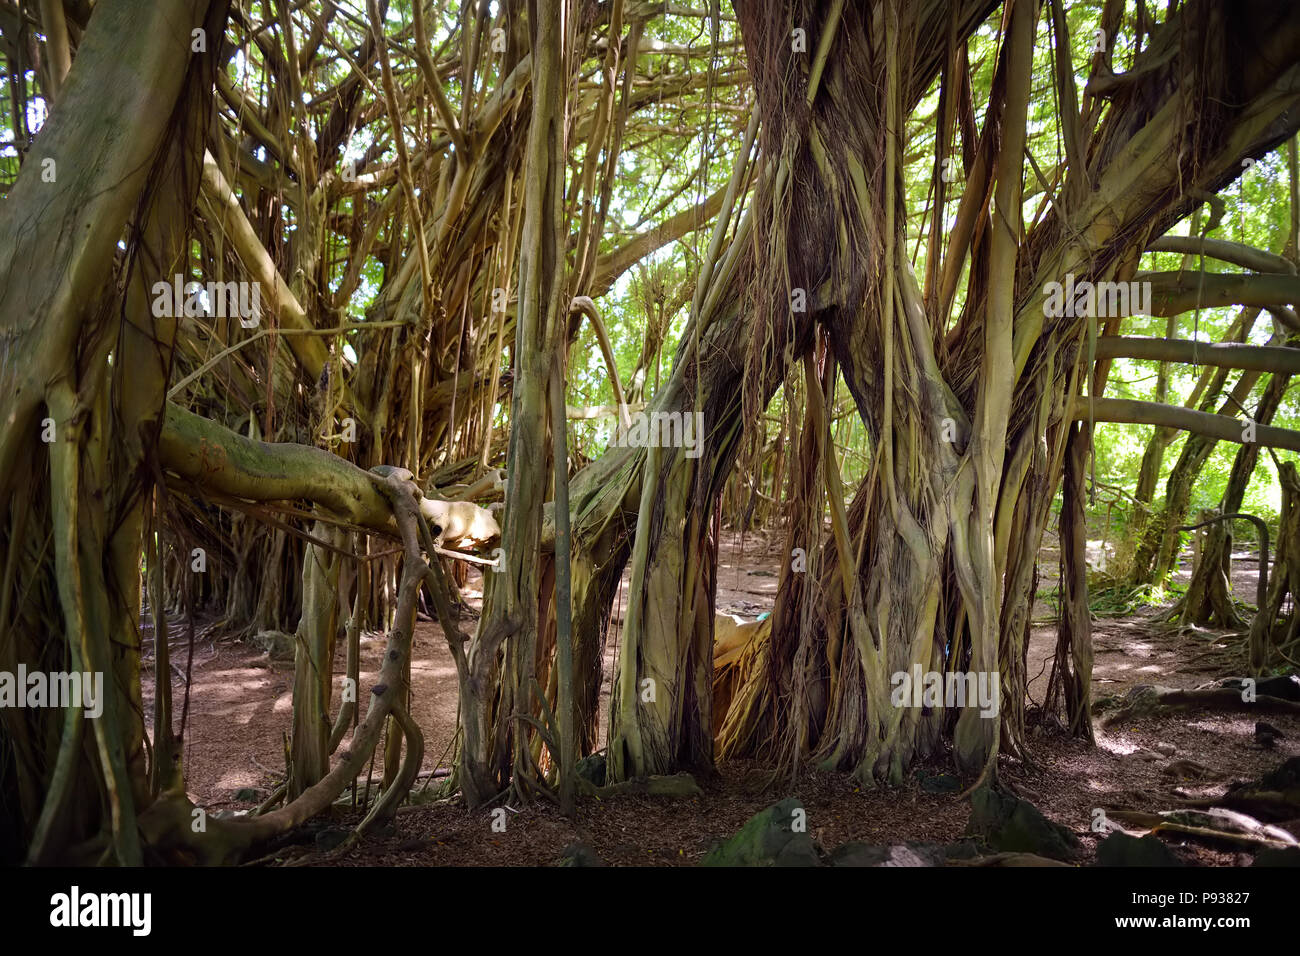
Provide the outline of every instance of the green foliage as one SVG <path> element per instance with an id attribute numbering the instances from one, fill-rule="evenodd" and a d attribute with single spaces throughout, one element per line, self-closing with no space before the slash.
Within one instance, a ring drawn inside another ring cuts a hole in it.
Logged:
<path id="1" fill-rule="evenodd" d="M 1218 194 L 1224 203 L 1224 216 L 1214 229 L 1204 232 L 1207 237 L 1240 243 L 1277 254 L 1287 254 L 1291 200 L 1286 145 L 1255 162 L 1239 179 Z M 1104 423 L 1096 425 L 1095 442 L 1097 480 L 1131 489 L 1135 485 L 1142 458 L 1154 430 L 1151 426 Z M 1114 360 L 1105 392 L 1108 396 L 1155 401 L 1159 363 L 1123 358 Z M 1219 506 L 1239 445 L 1219 442 L 1193 489 L 1189 512 Z M 1245 496 L 1243 509 L 1275 523 L 1282 500 L 1273 459 L 1261 454 Z M 1205 309 L 1177 317 L 1173 323 L 1173 337 L 1210 342 L 1221 341 L 1236 314 L 1234 309 Z M 1144 255 L 1139 269 L 1146 271 L 1204 270 L 1208 272 L 1238 273 L 1244 270 L 1215 260 L 1157 252 Z M 1203 367 L 1172 363 L 1166 404 L 1187 403 Z M 1124 335 L 1166 336 L 1166 318 L 1134 316 L 1125 321 Z M 1284 429 L 1300 426 L 1300 407 L 1291 388 L 1271 423 Z M 1165 451 L 1155 505 L 1163 502 L 1164 485 L 1186 439 L 1180 434 Z M 1247 341 L 1258 346 L 1268 343 L 1274 327 L 1267 313 L 1262 313 Z M 1269 378 L 1263 375 L 1243 408 L 1225 412 L 1239 418 L 1252 413 Z M 1197 235 L 1192 216 L 1170 229 L 1169 235 Z M 1220 406 L 1242 373 L 1233 371 L 1229 376 Z M 1279 460 L 1296 460 L 1295 453 L 1278 451 Z M 1210 225 L 1208 209 L 1201 214 L 1201 228 Z"/>
<path id="2" fill-rule="evenodd" d="M 1089 594 L 1089 610 L 1095 616 L 1105 618 L 1117 618 L 1129 616 L 1144 609 L 1166 606 L 1183 594 L 1186 589 L 1176 583 L 1165 586 L 1153 585 L 1141 585 L 1137 586 L 1116 584 L 1107 579 L 1094 587 L 1090 581 Z"/>

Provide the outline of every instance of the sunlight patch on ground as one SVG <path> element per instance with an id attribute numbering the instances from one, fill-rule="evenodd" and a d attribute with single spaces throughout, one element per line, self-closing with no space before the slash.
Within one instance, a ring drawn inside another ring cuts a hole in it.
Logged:
<path id="1" fill-rule="evenodd" d="M 1143 748 L 1138 744 L 1133 743 L 1122 737 L 1110 737 L 1099 734 L 1096 740 L 1096 745 L 1100 749 L 1119 756 L 1130 755 Z"/>
<path id="2" fill-rule="evenodd" d="M 209 702 L 205 702 L 202 712 L 206 714 L 219 715 L 241 725 L 249 725 L 259 718 L 263 703 L 262 701 L 241 702 L 231 700 L 232 694 L 230 690 L 223 690 L 222 697 L 227 702 L 222 705 L 214 706 Z"/>
<path id="3" fill-rule="evenodd" d="M 233 715 L 242 723 L 248 723 L 255 716 L 259 706 L 257 701 L 248 702 L 250 693 L 255 695 L 268 686 L 271 680 L 266 671 L 239 669 L 219 672 L 220 684 L 206 690 L 202 708 L 207 712 Z"/>
<path id="4" fill-rule="evenodd" d="M 1086 543 L 1086 561 L 1088 565 L 1097 570 L 1104 570 L 1113 558 L 1115 553 L 1115 547 L 1113 542 L 1100 539 L 1089 539 Z"/>
<path id="5" fill-rule="evenodd" d="M 1254 718 L 1231 718 L 1220 716 L 1219 717 L 1187 721 L 1187 727 L 1209 733 L 1221 734 L 1225 733 L 1250 737 L 1254 736 Z"/>
<path id="6" fill-rule="evenodd" d="M 264 684 L 268 678 L 266 668 L 234 668 L 232 669 L 220 670 L 216 672 L 223 689 L 232 690 L 240 690 L 253 688 Z"/>
<path id="7" fill-rule="evenodd" d="M 250 770 L 231 770 L 222 774 L 217 780 L 215 786 L 221 790 L 232 790 L 236 791 L 248 787 L 256 787 L 260 782 L 258 773 Z"/>
<path id="8" fill-rule="evenodd" d="M 411 667 L 413 672 L 426 673 L 439 677 L 456 677 L 457 673 L 454 667 L 442 666 L 433 666 L 426 662 L 419 662 L 413 661 Z"/>

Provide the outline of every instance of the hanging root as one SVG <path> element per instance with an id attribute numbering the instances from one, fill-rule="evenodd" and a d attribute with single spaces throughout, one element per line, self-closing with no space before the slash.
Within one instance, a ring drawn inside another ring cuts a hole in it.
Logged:
<path id="1" fill-rule="evenodd" d="M 359 833 L 390 817 L 413 783 L 423 755 L 423 737 L 402 703 L 406 692 L 405 665 L 411 651 L 412 635 L 408 622 L 414 620 L 419 588 L 431 570 L 420 551 L 418 490 L 403 471 L 371 478 L 390 502 L 404 546 L 405 556 L 394 628 L 390 632 L 378 680 L 371 690 L 369 711 L 353 733 L 351 747 L 343 752 L 342 760 L 324 778 L 280 809 L 259 816 L 230 819 L 210 818 L 192 805 L 182 790 L 164 794 L 140 815 L 140 831 L 148 848 L 156 854 L 192 859 L 206 865 L 230 864 L 244 858 L 252 849 L 288 831 L 329 808 L 357 776 L 378 745 L 390 714 L 403 730 L 408 752 L 392 784 L 358 828 Z M 196 833 L 193 824 L 203 818 L 205 826 Z"/>

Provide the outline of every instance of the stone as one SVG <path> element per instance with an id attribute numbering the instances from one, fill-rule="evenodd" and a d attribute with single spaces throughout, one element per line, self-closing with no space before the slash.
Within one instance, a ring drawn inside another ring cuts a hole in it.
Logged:
<path id="1" fill-rule="evenodd" d="M 590 845 L 582 842 L 574 842 L 566 846 L 557 865 L 571 867 L 600 867 L 605 865 L 596 852 Z"/>
<path id="2" fill-rule="evenodd" d="M 292 660 L 295 655 L 296 639 L 294 635 L 279 631 L 271 630 L 257 632 L 251 639 L 252 643 L 267 653 L 272 660 Z"/>
<path id="3" fill-rule="evenodd" d="M 1049 820 L 1032 804 L 1013 795 L 997 791 L 988 786 L 983 786 L 972 795 L 972 813 L 966 831 L 997 851 L 1030 853 L 1060 860 L 1069 860 L 1074 857 L 1077 840 L 1070 831 Z"/>
<path id="4" fill-rule="evenodd" d="M 807 832 L 795 832 L 796 821 L 804 818 L 802 803 L 794 798 L 788 798 L 752 816 L 737 833 L 714 848 L 705 856 L 700 865 L 714 867 L 809 866 L 820 866 L 820 860 L 814 843 Z"/>
<path id="5" fill-rule="evenodd" d="M 961 780 L 952 774 L 940 773 L 930 773 L 923 771 L 918 774 L 918 781 L 921 788 L 924 792 L 935 794 L 960 792 L 961 788 Z"/>
<path id="6" fill-rule="evenodd" d="M 598 787 L 604 786 L 606 781 L 606 759 L 604 753 L 593 753 L 579 760 L 575 767 L 576 775 L 580 778 L 588 781 Z"/>
<path id="7" fill-rule="evenodd" d="M 890 845 L 874 845 L 857 842 L 851 842 L 842 845 L 831 853 L 827 861 L 828 865 L 846 867 L 931 867 L 944 865 L 947 848 L 931 844 L 913 843 Z"/>
<path id="8" fill-rule="evenodd" d="M 1186 865 L 1156 836 L 1150 833 L 1138 839 L 1120 831 L 1114 831 L 1097 846 L 1097 865 L 1111 867 L 1177 867 Z"/>

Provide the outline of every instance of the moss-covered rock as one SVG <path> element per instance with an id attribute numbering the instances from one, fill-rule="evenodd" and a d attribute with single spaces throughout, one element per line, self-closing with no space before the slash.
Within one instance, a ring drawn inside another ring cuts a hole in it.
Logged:
<path id="1" fill-rule="evenodd" d="M 811 837 L 797 828 L 806 825 L 804 809 L 798 799 L 788 798 L 752 816 L 736 834 L 709 852 L 701 862 L 701 866 L 734 867 L 763 866 L 819 866 L 820 859 Z"/>
<path id="2" fill-rule="evenodd" d="M 992 848 L 999 851 L 1031 853 L 1060 860 L 1069 860 L 1074 857 L 1078 841 L 1070 831 L 1049 820 L 1029 802 L 986 786 L 972 794 L 972 811 L 966 832 L 978 838 Z"/>

